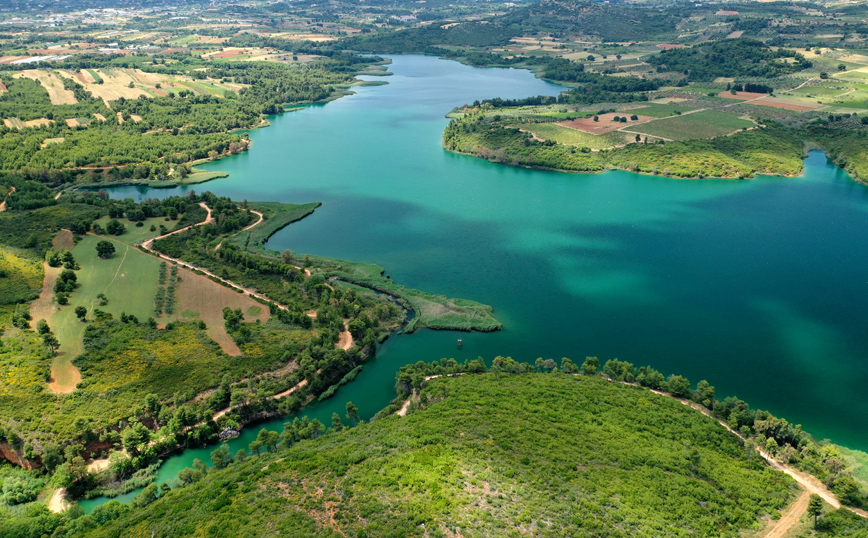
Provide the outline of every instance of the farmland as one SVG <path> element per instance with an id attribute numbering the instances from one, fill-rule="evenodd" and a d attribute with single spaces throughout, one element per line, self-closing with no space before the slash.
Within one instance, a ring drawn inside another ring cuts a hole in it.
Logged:
<path id="1" fill-rule="evenodd" d="M 700 138 L 710 138 L 730 134 L 739 130 L 754 127 L 754 122 L 740 117 L 736 114 L 709 110 L 660 119 L 634 127 L 629 128 L 641 134 L 650 135 L 672 140 L 686 140 Z"/>

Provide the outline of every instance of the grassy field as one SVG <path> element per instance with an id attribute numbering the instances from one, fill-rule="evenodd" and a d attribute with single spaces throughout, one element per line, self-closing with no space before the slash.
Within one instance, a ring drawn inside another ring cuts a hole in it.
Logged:
<path id="1" fill-rule="evenodd" d="M 48 322 L 61 344 L 61 351 L 68 360 L 83 352 L 82 341 L 85 325 L 78 320 L 74 312 L 76 305 L 88 308 L 88 317 L 92 317 L 93 308 L 98 308 L 119 317 L 121 313 L 133 314 L 143 321 L 154 314 L 154 299 L 158 282 L 159 261 L 116 239 L 109 239 L 115 244 L 116 252 L 110 259 L 103 260 L 96 255 L 95 244 L 103 238 L 89 235 L 81 240 L 73 251 L 76 260 L 82 268 L 77 273 L 80 286 L 69 296 L 69 305 L 57 307 Z M 97 295 L 103 293 L 108 299 L 108 305 L 98 306 Z"/>
<path id="2" fill-rule="evenodd" d="M 676 115 L 676 112 L 684 113 L 695 109 L 693 108 L 676 104 L 668 104 L 650 103 L 639 108 L 632 108 L 626 111 L 631 114 L 635 114 L 662 118 Z"/>
<path id="3" fill-rule="evenodd" d="M 616 131 L 611 132 L 600 135 L 591 134 L 552 123 L 541 123 L 537 124 L 521 125 L 522 129 L 529 131 L 540 138 L 554 141 L 560 144 L 571 145 L 579 147 L 587 147 L 596 150 L 609 148 L 627 143 L 632 136 Z"/>
<path id="4" fill-rule="evenodd" d="M 694 113 L 657 120 L 630 128 L 631 130 L 645 134 L 676 140 L 684 140 L 700 138 L 711 138 L 728 134 L 743 128 L 754 127 L 754 122 L 740 118 L 737 114 L 712 110 L 707 110 Z"/>
<path id="5" fill-rule="evenodd" d="M 114 237 L 117 240 L 129 244 L 140 242 L 160 235 L 159 229 L 162 224 L 168 231 L 172 231 L 176 225 L 176 221 L 167 221 L 165 217 L 155 217 L 143 220 L 143 226 L 137 227 L 135 223 L 123 218 L 118 220 L 126 227 L 126 231 L 123 235 Z M 113 220 L 107 216 L 94 221 L 105 230 L 107 223 Z M 152 224 L 157 229 L 154 231 L 149 231 Z"/>
<path id="6" fill-rule="evenodd" d="M 26 302 L 38 297 L 42 287 L 43 279 L 43 262 L 24 257 L 7 248 L 0 247 L 0 304 L 10 304 Z"/>

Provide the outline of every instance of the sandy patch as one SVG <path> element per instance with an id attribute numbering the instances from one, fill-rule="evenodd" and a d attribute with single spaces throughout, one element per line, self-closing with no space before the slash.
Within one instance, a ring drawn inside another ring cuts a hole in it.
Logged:
<path id="1" fill-rule="evenodd" d="M 726 37 L 729 39 L 735 39 L 739 38 L 743 35 L 744 31 L 742 30 L 737 30 L 739 31 L 734 31 L 727 35 Z"/>
<path id="2" fill-rule="evenodd" d="M 65 120 L 65 121 L 68 127 L 76 127 L 80 125 L 78 119 L 74 118 L 69 118 Z"/>
<path id="3" fill-rule="evenodd" d="M 120 112 L 116 112 L 119 125 L 124 123 L 124 119 L 122 113 Z"/>
<path id="4" fill-rule="evenodd" d="M 295 40 L 303 40 L 319 42 L 329 41 L 333 41 L 338 39 L 332 36 L 317 34 L 300 34 L 296 35 L 290 35 L 284 36 L 284 39 Z"/>
<path id="5" fill-rule="evenodd" d="M 134 114 L 131 114 L 130 117 L 135 123 L 138 123 L 142 121 L 142 117 Z"/>
<path id="6" fill-rule="evenodd" d="M 7 92 L 8 90 L 1 80 L 0 81 L 0 93 Z"/>
<path id="7" fill-rule="evenodd" d="M 96 119 L 102 122 L 106 122 L 106 118 L 101 114 L 99 113 L 95 113 L 93 114 Z"/>
<path id="8" fill-rule="evenodd" d="M 48 503 L 48 510 L 54 513 L 60 513 L 66 510 L 70 506 L 66 500 L 66 488 L 61 488 L 56 490 L 55 490 L 51 498 Z"/>
<path id="9" fill-rule="evenodd" d="M 786 537 L 791 529 L 798 524 L 802 517 L 807 511 L 810 499 L 810 492 L 804 490 L 792 505 L 790 505 L 778 520 L 771 523 L 766 532 L 760 535 L 763 538 L 782 538 Z"/>
<path id="10" fill-rule="evenodd" d="M 619 129 L 637 125 L 656 119 L 650 116 L 638 115 L 638 120 L 629 120 L 633 115 L 628 111 L 623 112 L 609 113 L 598 115 L 599 121 L 594 122 L 593 117 L 560 122 L 556 123 L 558 125 L 577 130 L 591 134 L 602 134 Z M 627 117 L 628 121 L 625 123 L 613 121 L 616 116 L 621 117 Z"/>

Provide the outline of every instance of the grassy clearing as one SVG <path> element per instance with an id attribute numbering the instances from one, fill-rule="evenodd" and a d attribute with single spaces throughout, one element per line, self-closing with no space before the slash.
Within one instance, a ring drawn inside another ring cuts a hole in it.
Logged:
<path id="1" fill-rule="evenodd" d="M 159 268 L 159 261 L 118 240 L 111 238 L 117 252 L 109 259 L 103 260 L 96 255 L 95 244 L 104 238 L 88 235 L 82 239 L 73 251 L 76 260 L 82 268 L 77 272 L 79 287 L 69 296 L 69 304 L 58 309 L 48 321 L 61 344 L 61 350 L 71 359 L 84 351 L 82 339 L 86 325 L 77 319 L 74 310 L 78 305 L 88 309 L 88 317 L 92 319 L 94 307 L 119 317 L 123 313 L 135 315 L 142 321 L 153 315 Z M 101 293 L 108 298 L 108 304 L 100 307 L 97 297 Z"/>
<path id="2" fill-rule="evenodd" d="M 36 260 L 25 257 L 5 247 L 0 247 L 0 304 L 12 304 L 30 301 L 39 296 L 43 282 L 43 265 L 41 261 Z"/>
<path id="3" fill-rule="evenodd" d="M 740 118 L 737 114 L 712 110 L 708 110 L 690 114 L 661 119 L 633 127 L 632 130 L 645 134 L 676 140 L 685 140 L 701 138 L 711 138 L 726 135 L 741 129 L 755 126 L 754 122 Z"/>
<path id="4" fill-rule="evenodd" d="M 587 147 L 595 150 L 606 149 L 627 143 L 629 137 L 623 133 L 616 131 L 605 133 L 601 135 L 595 135 L 555 124 L 541 123 L 539 124 L 520 125 L 521 128 L 531 132 L 538 137 L 547 140 L 551 140 L 560 144 L 570 145 L 580 147 Z"/>
<path id="5" fill-rule="evenodd" d="M 473 330 L 486 332 L 502 329 L 502 324 L 494 317 L 492 307 L 474 301 L 450 298 L 442 295 L 433 295 L 419 290 L 407 288 L 394 283 L 383 275 L 384 269 L 376 265 L 310 256 L 311 261 L 324 276 L 329 277 L 333 276 L 398 297 L 416 312 L 416 316 L 405 330 L 409 332 L 422 328 L 469 331 Z"/>
<path id="6" fill-rule="evenodd" d="M 865 485 L 868 486 L 868 455 L 864 452 L 859 451 L 840 446 L 836 447 L 841 451 L 844 456 L 844 459 L 848 467 L 852 469 L 854 478 L 860 481 Z"/>
<path id="7" fill-rule="evenodd" d="M 155 217 L 143 220 L 143 226 L 137 227 L 135 222 L 132 222 L 126 219 L 117 219 L 126 227 L 126 231 L 123 235 L 114 237 L 117 240 L 129 244 L 141 242 L 160 235 L 160 226 L 164 226 L 169 231 L 173 230 L 177 224 L 177 221 L 167 221 L 165 217 Z M 107 216 L 94 221 L 105 230 L 106 225 L 113 219 Z M 150 230 L 151 226 L 155 227 L 154 231 Z"/>

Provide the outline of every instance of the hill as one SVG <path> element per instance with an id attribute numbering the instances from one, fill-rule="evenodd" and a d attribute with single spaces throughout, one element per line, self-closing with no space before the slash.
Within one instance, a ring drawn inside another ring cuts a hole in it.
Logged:
<path id="1" fill-rule="evenodd" d="M 651 9 L 630 7 L 622 5 L 610 5 L 584 0 L 542 0 L 542 1 L 514 11 L 493 21 L 504 26 L 517 25 L 527 32 L 532 30 L 536 31 L 559 32 L 578 35 L 593 35 L 605 40 L 644 40 L 670 33 L 675 31 L 681 17 Z"/>
<path id="2" fill-rule="evenodd" d="M 502 375 L 484 374 L 430 380 L 421 392 L 419 409 L 406 416 L 392 416 L 292 444 L 292 438 L 311 436 L 291 427 L 288 441 L 270 453 L 244 459 L 219 470 L 181 472 L 188 486 L 166 489 L 159 499 L 138 499 L 131 510 L 113 502 L 68 524 L 66 536 L 185 536 L 217 534 L 223 536 L 522 536 L 738 536 L 741 529 L 758 528 L 760 517 L 777 514 L 794 496 L 793 480 L 769 468 L 718 423 L 668 397 L 594 377 L 553 374 Z"/>

